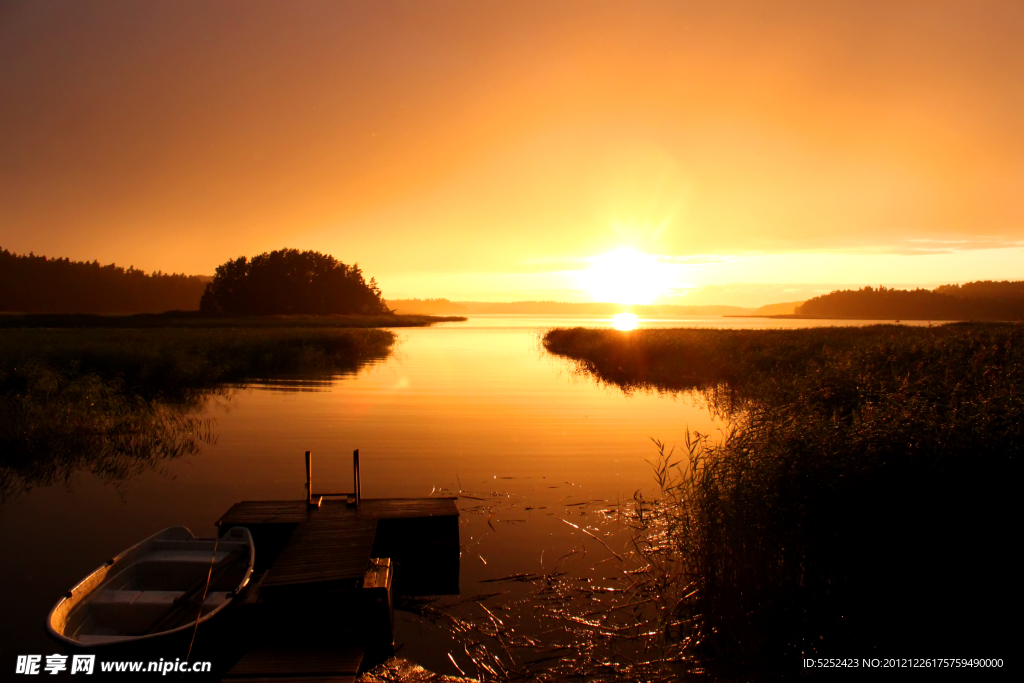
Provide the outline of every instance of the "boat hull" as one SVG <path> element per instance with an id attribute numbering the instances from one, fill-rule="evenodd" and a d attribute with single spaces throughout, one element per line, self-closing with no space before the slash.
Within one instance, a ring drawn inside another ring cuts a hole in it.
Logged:
<path id="1" fill-rule="evenodd" d="M 225 609 L 246 585 L 251 577 L 255 554 L 252 538 L 247 529 L 237 526 L 220 538 L 196 538 L 185 527 L 170 527 L 129 548 L 91 573 L 57 602 L 47 617 L 47 630 L 52 637 L 68 646 L 88 649 L 118 644 L 141 643 L 194 629 Z"/>

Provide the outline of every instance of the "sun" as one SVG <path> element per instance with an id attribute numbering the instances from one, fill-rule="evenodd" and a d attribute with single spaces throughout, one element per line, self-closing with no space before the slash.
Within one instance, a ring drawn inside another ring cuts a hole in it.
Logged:
<path id="1" fill-rule="evenodd" d="M 637 315 L 630 313 L 621 313 L 613 316 L 612 319 L 612 325 L 616 330 L 623 331 L 628 331 L 636 329 L 639 323 L 639 320 Z"/>
<path id="2" fill-rule="evenodd" d="M 594 301 L 624 304 L 649 304 L 671 287 L 671 273 L 667 265 L 661 262 L 658 257 L 627 248 L 619 248 L 611 252 L 591 258 L 592 265 L 580 275 L 582 285 Z"/>

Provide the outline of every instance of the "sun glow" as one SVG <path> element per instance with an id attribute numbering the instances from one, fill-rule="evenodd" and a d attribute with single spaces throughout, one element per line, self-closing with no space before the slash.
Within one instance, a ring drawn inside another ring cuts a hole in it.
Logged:
<path id="1" fill-rule="evenodd" d="M 625 304 L 649 304 L 671 287 L 672 281 L 672 272 L 668 264 L 662 263 L 658 257 L 627 248 L 620 248 L 613 251 L 593 258 L 591 267 L 580 274 L 581 283 L 594 301 Z"/>
<path id="2" fill-rule="evenodd" d="M 637 315 L 630 313 L 621 313 L 613 316 L 612 321 L 614 329 L 622 331 L 627 331 L 636 329 L 639 320 Z"/>

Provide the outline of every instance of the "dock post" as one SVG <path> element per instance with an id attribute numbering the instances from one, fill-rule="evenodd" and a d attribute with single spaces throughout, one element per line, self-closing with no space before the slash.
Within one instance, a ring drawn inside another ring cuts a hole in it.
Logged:
<path id="1" fill-rule="evenodd" d="M 358 507 L 361 501 L 361 484 L 360 477 L 359 454 L 359 450 L 355 449 L 353 453 L 354 483 L 354 491 L 355 503 Z"/>
<path id="2" fill-rule="evenodd" d="M 311 484 L 311 451 L 306 450 L 305 453 L 306 481 L 307 504 L 312 505 L 313 503 L 313 494 Z"/>

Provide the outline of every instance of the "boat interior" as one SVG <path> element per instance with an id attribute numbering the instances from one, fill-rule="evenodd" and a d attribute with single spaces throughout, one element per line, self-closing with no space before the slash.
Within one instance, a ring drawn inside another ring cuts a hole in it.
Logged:
<path id="1" fill-rule="evenodd" d="M 90 579 L 74 590 L 65 610 L 55 609 L 50 624 L 58 634 L 84 645 L 95 645 L 143 637 L 175 630 L 196 622 L 227 604 L 247 577 L 251 564 L 251 542 L 246 530 L 218 540 L 193 538 L 185 529 L 186 538 L 170 529 L 128 551 L 107 567 L 98 569 L 90 578 L 99 578 L 94 589 L 79 591 Z M 75 592 L 84 593 L 75 601 Z M 95 577 L 106 568 L 105 576 Z"/>

